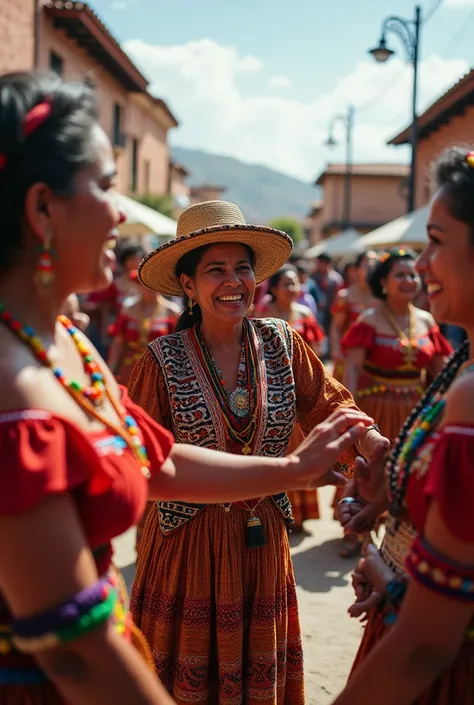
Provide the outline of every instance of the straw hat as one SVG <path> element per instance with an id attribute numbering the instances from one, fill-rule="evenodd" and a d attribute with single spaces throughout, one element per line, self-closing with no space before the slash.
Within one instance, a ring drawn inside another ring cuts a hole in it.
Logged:
<path id="1" fill-rule="evenodd" d="M 255 254 L 255 274 L 257 283 L 264 281 L 283 266 L 290 255 L 292 248 L 292 240 L 286 233 L 269 227 L 246 224 L 243 214 L 237 206 L 229 202 L 219 201 L 207 201 L 190 206 L 182 213 L 178 221 L 176 238 L 152 251 L 141 262 L 138 269 L 140 282 L 147 287 L 166 295 L 181 296 L 183 292 L 180 282 L 175 273 L 176 265 L 185 254 L 201 246 L 226 242 L 240 243 L 249 246 Z"/>

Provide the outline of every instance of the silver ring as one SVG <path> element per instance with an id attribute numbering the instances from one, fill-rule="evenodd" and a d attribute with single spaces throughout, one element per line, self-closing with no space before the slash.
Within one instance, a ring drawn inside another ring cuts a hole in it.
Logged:
<path id="1" fill-rule="evenodd" d="M 358 502 L 355 498 L 351 497 L 346 497 L 339 500 L 338 504 L 341 505 L 348 505 L 358 503 Z"/>

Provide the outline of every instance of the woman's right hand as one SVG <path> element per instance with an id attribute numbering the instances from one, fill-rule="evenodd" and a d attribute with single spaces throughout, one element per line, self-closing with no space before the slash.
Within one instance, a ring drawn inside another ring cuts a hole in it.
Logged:
<path id="1" fill-rule="evenodd" d="M 386 564 L 383 560 L 378 550 L 373 544 L 369 544 L 367 548 L 366 555 L 360 559 L 352 576 L 352 582 L 356 597 L 355 601 L 348 611 L 350 616 L 354 618 L 361 618 L 364 622 L 368 612 L 379 605 L 386 595 L 388 583 L 394 578 L 394 573 Z"/>
<path id="2" fill-rule="evenodd" d="M 373 420 L 358 409 L 348 408 L 342 408 L 332 413 L 325 421 L 315 426 L 289 458 L 299 487 L 313 488 L 329 484 L 344 485 L 345 481 L 343 474 L 333 471 L 331 468 L 337 461 L 341 453 L 357 442 L 365 433 L 368 427 L 373 424 Z"/>
<path id="3" fill-rule="evenodd" d="M 363 534 L 369 532 L 375 527 L 377 520 L 386 510 L 387 506 L 385 501 L 375 502 L 366 502 L 359 495 L 356 478 L 352 478 L 346 485 L 343 499 L 338 502 L 337 509 L 337 514 L 345 534 Z"/>

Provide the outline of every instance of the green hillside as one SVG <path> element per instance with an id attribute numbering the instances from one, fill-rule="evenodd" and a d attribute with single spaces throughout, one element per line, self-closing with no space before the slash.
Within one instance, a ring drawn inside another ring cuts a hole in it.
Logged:
<path id="1" fill-rule="evenodd" d="M 243 211 L 247 222 L 264 223 L 277 216 L 288 215 L 303 218 L 309 210 L 311 203 L 319 198 L 320 192 L 310 184 L 291 177 L 263 166 L 244 163 L 234 158 L 211 154 L 203 151 L 172 147 L 172 156 L 175 161 L 181 164 L 190 172 L 189 183 L 196 186 L 205 183 L 219 184 L 227 188 L 222 198 L 235 202 Z"/>

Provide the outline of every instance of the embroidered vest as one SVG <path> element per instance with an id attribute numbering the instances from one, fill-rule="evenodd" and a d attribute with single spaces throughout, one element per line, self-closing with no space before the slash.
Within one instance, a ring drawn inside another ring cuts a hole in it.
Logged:
<path id="1" fill-rule="evenodd" d="M 177 442 L 199 446 L 222 451 L 226 451 L 226 436 L 222 410 L 213 392 L 212 387 L 197 355 L 189 329 L 156 339 L 148 346 L 162 370 L 169 398 L 173 432 Z M 290 328 L 285 322 L 275 319 L 252 319 L 249 328 L 256 356 L 262 403 L 258 413 L 257 428 L 253 443 L 253 455 L 281 458 L 285 455 L 293 429 L 296 415 L 296 400 L 295 385 L 292 367 L 293 346 Z M 208 505 L 194 504 L 177 501 L 165 502 L 156 502 L 159 510 L 160 529 L 167 535 L 194 517 Z M 289 499 L 284 492 L 271 497 L 288 524 L 293 521 Z"/>

